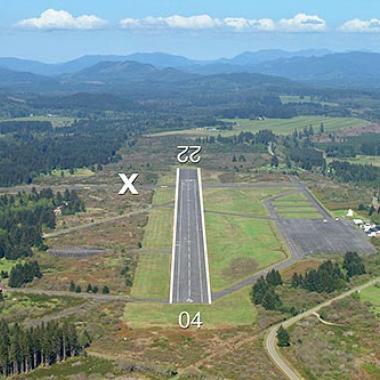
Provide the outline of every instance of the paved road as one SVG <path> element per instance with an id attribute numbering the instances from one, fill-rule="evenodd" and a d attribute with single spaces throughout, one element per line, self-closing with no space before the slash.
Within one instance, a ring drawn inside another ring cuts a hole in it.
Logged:
<path id="1" fill-rule="evenodd" d="M 211 303 L 207 256 L 207 251 L 204 226 L 201 186 L 200 179 L 200 170 L 188 169 L 179 169 L 177 173 L 176 204 L 173 237 L 172 267 L 170 297 L 170 303 Z"/>
<path id="2" fill-rule="evenodd" d="M 356 287 L 338 296 L 310 309 L 303 313 L 297 315 L 279 324 L 272 327 L 267 335 L 265 339 L 265 348 L 272 361 L 277 365 L 290 380 L 302 380 L 303 378 L 280 354 L 277 349 L 277 331 L 281 324 L 284 328 L 288 328 L 293 325 L 299 321 L 316 313 L 321 309 L 332 304 L 334 302 L 344 298 L 356 292 L 366 288 L 380 281 L 380 276 L 362 285 Z"/>

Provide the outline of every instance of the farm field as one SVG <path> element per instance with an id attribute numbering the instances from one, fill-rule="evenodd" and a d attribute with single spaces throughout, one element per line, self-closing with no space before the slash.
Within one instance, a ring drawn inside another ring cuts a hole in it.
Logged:
<path id="1" fill-rule="evenodd" d="M 305 127 L 313 126 L 315 132 L 319 132 L 320 124 L 324 123 L 324 129 L 327 133 L 343 129 L 365 127 L 370 124 L 368 121 L 356 118 L 348 117 L 334 117 L 312 116 L 299 116 L 294 118 L 284 119 L 269 119 L 261 120 L 239 119 L 222 119 L 226 122 L 231 122 L 235 124 L 232 130 L 218 130 L 215 128 L 201 128 L 178 131 L 165 132 L 154 134 L 157 136 L 179 135 L 196 136 L 216 136 L 220 134 L 223 136 L 229 136 L 238 134 L 241 132 L 250 132 L 255 133 L 261 130 L 268 129 L 277 134 L 284 135 L 290 134 L 296 129 L 301 130 Z"/>
<path id="2" fill-rule="evenodd" d="M 5 121 L 46 121 L 51 122 L 54 128 L 57 128 L 72 124 L 74 122 L 74 118 L 72 117 L 60 116 L 42 116 L 37 115 L 33 116 L 21 117 L 6 119 L 8 118 L 2 119 L 0 119 L 0 122 Z"/>
<path id="3" fill-rule="evenodd" d="M 295 103 L 301 104 L 304 103 L 314 103 L 324 105 L 335 106 L 339 105 L 337 103 L 329 102 L 324 101 L 317 97 L 307 96 L 288 95 L 284 95 L 286 96 L 280 96 L 280 101 L 281 99 L 282 104 Z"/>

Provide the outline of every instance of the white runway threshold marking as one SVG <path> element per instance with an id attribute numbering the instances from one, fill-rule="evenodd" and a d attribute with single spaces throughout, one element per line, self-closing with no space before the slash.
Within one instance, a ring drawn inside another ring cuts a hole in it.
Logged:
<path id="1" fill-rule="evenodd" d="M 211 304 L 211 291 L 207 247 L 204 213 L 201 173 L 201 169 L 177 169 L 176 177 L 175 203 L 173 230 L 171 273 L 170 294 L 169 303 L 206 303 Z"/>

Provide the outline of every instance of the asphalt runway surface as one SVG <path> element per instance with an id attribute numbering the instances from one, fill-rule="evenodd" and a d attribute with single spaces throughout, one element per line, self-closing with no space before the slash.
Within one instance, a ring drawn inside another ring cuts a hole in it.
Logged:
<path id="1" fill-rule="evenodd" d="M 180 169 L 177 178 L 177 196 L 175 226 L 173 243 L 172 273 L 171 280 L 170 303 L 211 303 L 207 257 L 202 211 L 200 185 L 198 175 L 198 171 L 193 169 Z"/>

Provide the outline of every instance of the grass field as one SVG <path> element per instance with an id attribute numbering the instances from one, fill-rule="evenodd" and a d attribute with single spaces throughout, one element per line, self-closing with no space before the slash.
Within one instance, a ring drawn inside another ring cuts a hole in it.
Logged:
<path id="1" fill-rule="evenodd" d="M 224 121 L 236 123 L 232 130 L 228 130 L 222 131 L 215 128 L 200 128 L 187 130 L 164 132 L 156 134 L 161 136 L 172 135 L 203 136 L 216 136 L 220 134 L 223 136 L 229 136 L 238 134 L 244 131 L 248 131 L 255 133 L 260 130 L 269 129 L 273 131 L 274 133 L 284 135 L 290 134 L 296 129 L 301 130 L 305 127 L 313 126 L 315 133 L 319 131 L 320 125 L 323 121 L 325 132 L 337 131 L 341 129 L 364 127 L 370 123 L 365 120 L 355 118 L 335 117 L 311 116 L 299 116 L 294 118 L 284 119 L 269 119 L 261 120 L 239 119 L 224 119 Z"/>
<path id="2" fill-rule="evenodd" d="M 36 116 L 21 117 L 9 119 L 0 119 L 0 123 L 2 121 L 47 121 L 51 122 L 54 128 L 57 128 L 72 124 L 74 120 L 75 119 L 71 117 L 59 116 L 40 116 L 36 115 Z"/>
<path id="3" fill-rule="evenodd" d="M 375 313 L 380 320 L 380 285 L 378 286 L 372 286 L 365 289 L 360 292 L 360 300 L 363 302 L 370 302 L 371 304 L 371 308 Z"/>
<path id="4" fill-rule="evenodd" d="M 145 253 L 140 253 L 132 290 L 131 296 L 167 299 L 169 294 L 171 250 L 172 236 L 173 210 L 170 208 L 157 208 L 151 210 L 149 214 L 148 224 L 146 225 L 142 247 Z M 154 193 L 153 205 L 159 205 L 174 200 L 174 193 L 173 189 L 159 189 Z"/>
<path id="5" fill-rule="evenodd" d="M 271 188 L 241 189 L 238 188 L 225 190 L 223 189 L 205 189 L 203 193 L 204 195 L 204 201 L 205 209 L 214 211 L 231 212 L 253 214 L 257 216 L 266 216 L 267 214 L 262 202 L 264 198 L 272 196 L 286 190 L 284 187 Z"/>
<path id="6" fill-rule="evenodd" d="M 211 287 L 214 291 L 222 289 L 254 273 L 258 270 L 284 258 L 285 254 L 281 243 L 277 238 L 273 230 L 273 225 L 267 220 L 241 217 L 232 215 L 219 215 L 206 212 L 205 218 L 211 283 Z M 206 189 L 204 193 L 204 201 L 205 209 L 215 211 L 248 214 L 260 217 L 266 217 L 267 213 L 262 200 L 285 190 L 281 187 L 275 188 L 257 188 L 252 189 Z"/>
<path id="7" fill-rule="evenodd" d="M 250 219 L 241 217 L 209 214 L 206 214 L 206 226 L 211 285 L 214 291 L 222 289 L 254 273 L 258 270 L 284 258 L 285 256 L 281 242 L 277 239 L 270 221 L 264 220 Z"/>
<path id="8" fill-rule="evenodd" d="M 367 165 L 371 165 L 375 166 L 380 167 L 380 156 L 359 155 L 358 155 L 354 158 L 346 158 L 342 159 L 330 158 L 326 161 L 329 163 L 335 160 L 336 161 L 345 161 L 349 162 L 353 164 Z"/>
<path id="9" fill-rule="evenodd" d="M 1 258 L 3 259 L 0 259 L 0 271 L 3 271 L 10 272 L 10 271 L 15 265 L 19 263 L 23 263 L 25 261 L 23 260 L 9 260 L 5 258 Z"/>
<path id="10" fill-rule="evenodd" d="M 337 106 L 339 104 L 335 103 L 322 101 L 315 97 L 307 96 L 299 97 L 301 96 L 292 95 L 288 95 L 290 96 L 280 96 L 280 97 L 282 104 L 295 103 L 300 103 L 298 104 L 307 103 L 315 103 L 323 105 Z"/>
<path id="11" fill-rule="evenodd" d="M 216 301 L 209 305 L 169 305 L 153 303 L 136 304 L 127 304 L 124 315 L 124 320 L 131 328 L 143 328 L 149 326 L 178 326 L 178 316 L 183 311 L 187 311 L 192 317 L 199 311 L 201 314 L 201 319 L 203 323 L 203 328 L 217 328 L 235 325 L 252 325 L 256 320 L 257 312 L 249 298 L 249 288 L 244 288 L 239 291 Z"/>

